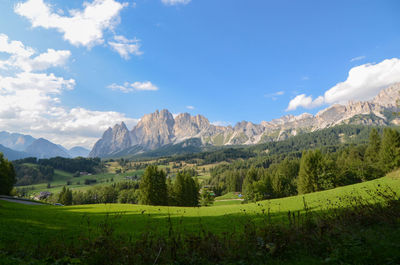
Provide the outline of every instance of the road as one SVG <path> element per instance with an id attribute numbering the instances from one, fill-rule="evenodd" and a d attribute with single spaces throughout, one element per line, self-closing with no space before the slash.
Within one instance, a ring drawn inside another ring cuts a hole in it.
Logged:
<path id="1" fill-rule="evenodd" d="M 29 205 L 45 205 L 42 203 L 36 202 L 24 200 L 10 198 L 6 198 L 0 197 L 0 201 L 1 200 L 17 203 Z"/>

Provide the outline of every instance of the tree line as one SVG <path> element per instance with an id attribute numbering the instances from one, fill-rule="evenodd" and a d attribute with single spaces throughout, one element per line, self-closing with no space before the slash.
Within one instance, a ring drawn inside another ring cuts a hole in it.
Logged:
<path id="1" fill-rule="evenodd" d="M 212 177 L 206 182 L 219 196 L 231 191 L 242 192 L 247 200 L 252 201 L 289 196 L 324 190 L 370 180 L 384 176 L 388 172 L 400 167 L 400 135 L 398 131 L 392 128 L 385 128 L 380 134 L 378 129 L 374 128 L 370 130 L 368 143 L 347 145 L 333 148 L 311 149 L 304 151 L 299 155 L 295 153 L 284 156 L 278 155 L 267 157 L 258 157 L 245 160 L 239 160 L 232 163 L 214 167 L 210 172 Z"/>
<path id="2" fill-rule="evenodd" d="M 99 158 L 86 158 L 80 157 L 71 159 L 69 158 L 58 157 L 46 159 L 38 159 L 34 157 L 30 157 L 13 161 L 12 162 L 16 175 L 16 186 L 23 186 L 36 184 L 50 182 L 53 180 L 55 169 L 63 170 L 75 174 L 74 176 L 79 176 L 79 172 L 83 172 L 94 173 L 102 170 L 103 164 Z"/>
<path id="3" fill-rule="evenodd" d="M 82 171 L 90 173 L 95 173 L 102 169 L 103 165 L 100 158 L 86 158 L 82 157 L 72 158 L 56 157 L 45 159 L 38 159 L 34 157 L 30 157 L 22 159 L 12 161 L 14 165 L 29 164 L 35 164 L 43 166 L 48 166 L 71 173 L 75 173 L 77 171 Z"/>
<path id="4" fill-rule="evenodd" d="M 54 194 L 46 200 L 53 203 L 58 202 L 67 205 L 71 205 L 105 203 L 128 203 L 150 205 L 190 206 L 199 206 L 200 195 L 199 192 L 199 185 L 192 177 L 192 171 L 181 171 L 177 173 L 174 180 L 166 177 L 165 171 L 153 165 L 149 165 L 146 169 L 140 181 L 128 181 L 116 183 L 108 186 L 96 186 L 91 188 L 86 191 L 73 191 L 65 187 L 59 194 Z M 204 203 L 210 204 L 210 200 L 208 194 L 204 194 L 205 198 Z"/>

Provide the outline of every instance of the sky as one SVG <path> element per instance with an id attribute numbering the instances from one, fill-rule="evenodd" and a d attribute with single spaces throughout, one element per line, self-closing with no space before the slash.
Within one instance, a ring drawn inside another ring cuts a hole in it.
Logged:
<path id="1" fill-rule="evenodd" d="M 383 88 L 400 81 L 400 1 L 372 0 L 319 1 L 253 0 L 89 0 L 85 1 L 39 0 L 0 0 L 0 131 L 18 132 L 45 138 L 68 147 L 78 145 L 90 148 L 108 127 L 124 120 L 130 130 L 143 115 L 165 108 L 175 114 L 185 112 L 204 115 L 214 124 L 231 125 L 243 120 L 259 123 L 287 115 L 298 115 L 305 112 L 314 114 L 332 104 L 372 98 Z"/>

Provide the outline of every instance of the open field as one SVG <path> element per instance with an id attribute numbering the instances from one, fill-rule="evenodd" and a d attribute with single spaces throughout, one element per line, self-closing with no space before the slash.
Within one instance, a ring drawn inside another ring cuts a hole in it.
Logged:
<path id="1" fill-rule="evenodd" d="M 36 207 L 4 202 L 0 202 L 0 210 L 2 221 L 0 225 L 0 229 L 5 237 L 23 236 L 33 235 L 32 241 L 36 236 L 35 229 L 40 229 L 40 233 L 46 238 L 58 233 L 74 235 L 81 231 L 88 220 L 93 223 L 98 223 L 107 215 L 119 217 L 115 220 L 118 232 L 136 234 L 152 226 L 162 231 L 168 228 L 166 224 L 168 217 L 183 229 L 194 232 L 203 227 L 217 233 L 228 231 L 234 226 L 238 226 L 249 217 L 261 220 L 263 213 L 270 212 L 272 219 L 279 222 L 285 219 L 288 211 L 302 211 L 304 207 L 304 200 L 311 210 L 324 210 L 349 204 L 351 198 L 363 197 L 374 201 L 369 192 L 380 188 L 389 187 L 396 192 L 400 191 L 400 170 L 382 178 L 371 181 L 320 192 L 246 204 L 219 205 L 208 207 L 174 207 L 150 206 L 126 204 L 109 204 L 83 205 L 63 207 L 49 206 Z"/>
<path id="2" fill-rule="evenodd" d="M 122 173 L 117 174 L 113 172 L 117 166 L 113 164 L 107 167 L 107 173 L 102 173 L 90 175 L 82 175 L 79 177 L 73 177 L 73 174 L 62 170 L 54 170 L 54 177 L 50 184 L 50 188 L 47 188 L 47 183 L 43 183 L 24 186 L 17 186 L 16 189 L 26 189 L 28 195 L 34 195 L 42 191 L 48 191 L 54 193 L 58 193 L 65 186 L 72 190 L 86 190 L 94 186 L 101 185 L 110 185 L 111 183 L 118 182 L 126 180 L 126 176 L 141 176 L 145 170 L 132 170 Z M 89 185 L 85 185 L 85 179 L 96 180 L 97 182 L 93 184 Z M 67 182 L 70 182 L 70 185 L 67 185 Z M 32 167 L 37 165 L 31 164 Z"/>
<path id="3" fill-rule="evenodd" d="M 97 257 L 89 264 L 106 264 L 103 257 L 110 258 L 114 252 L 123 254 L 123 245 L 131 242 L 141 248 L 149 246 L 144 255 L 151 260 L 141 261 L 145 264 L 153 263 L 160 249 L 159 240 L 166 240 L 171 243 L 175 242 L 175 237 L 187 236 L 189 241 L 196 240 L 196 235 L 203 235 L 200 242 L 207 243 L 207 235 L 211 236 L 210 240 L 215 240 L 209 233 L 222 237 L 223 249 L 233 243 L 234 252 L 243 249 L 253 252 L 257 250 L 246 244 L 253 244 L 252 224 L 262 227 L 267 224 L 289 225 L 288 211 L 294 214 L 305 212 L 305 206 L 317 216 L 329 212 L 338 207 L 350 206 L 359 199 L 373 203 L 379 200 L 375 192 L 387 190 L 400 192 L 400 170 L 380 179 L 320 192 L 247 204 L 224 205 L 207 207 L 169 207 L 122 204 L 107 204 L 83 205 L 63 207 L 48 205 L 24 205 L 0 200 L 0 262 L 4 259 L 7 264 L 20 264 L 21 260 L 10 258 L 7 253 L 21 257 L 30 256 L 42 258 L 39 252 L 43 252 L 44 257 L 66 255 L 72 256 L 83 246 L 91 257 Z M 400 257 L 394 255 L 399 248 L 391 243 L 400 240 L 400 231 L 396 225 L 373 226 L 349 228 L 351 232 L 350 237 L 340 229 L 348 227 L 346 223 L 339 227 L 340 237 L 334 246 L 346 250 L 350 248 L 348 255 L 340 252 L 339 257 L 348 261 L 361 260 L 375 260 L 378 254 L 380 260 L 386 261 L 390 257 L 396 262 Z M 313 234 L 314 227 L 294 229 L 296 236 L 293 242 L 300 242 L 304 237 L 313 244 L 320 244 L 320 237 L 324 239 L 324 247 L 317 253 L 324 253 L 332 242 L 329 234 Z M 304 247 L 291 257 L 290 264 L 321 264 L 321 260 L 304 251 Z M 208 242 L 204 252 L 198 248 L 199 253 L 209 253 L 209 249 L 215 248 Z M 365 247 L 374 249 L 368 256 L 364 256 Z M 185 243 L 183 251 L 192 251 L 189 243 Z M 246 247 L 242 247 L 240 242 L 235 243 L 239 238 L 243 240 Z M 63 254 L 62 249 L 68 249 L 68 254 Z M 361 245 L 358 250 L 359 240 L 364 240 Z M 180 258 L 191 258 L 184 254 Z M 230 239 L 229 235 L 240 237 Z M 52 241 L 50 250 L 46 247 Z M 331 233 L 336 233 L 333 225 Z M 272 230 L 267 235 L 275 235 Z M 333 251 L 329 256 L 337 256 Z M 132 256 L 141 255 L 140 251 Z M 117 241 L 121 238 L 129 241 Z M 271 253 L 271 249 L 266 249 L 267 253 Z M 242 253 L 242 260 L 247 255 Z M 330 264 L 337 264 L 334 259 Z M 350 214 L 350 225 L 353 212 Z M 283 264 L 278 260 L 275 264 Z M 190 234 L 195 236 L 190 240 Z M 224 255 L 222 251 L 217 255 Z M 171 258 L 165 257 L 167 262 Z M 36 264 L 43 264 L 39 260 Z M 284 240 L 289 239 L 283 235 Z"/>

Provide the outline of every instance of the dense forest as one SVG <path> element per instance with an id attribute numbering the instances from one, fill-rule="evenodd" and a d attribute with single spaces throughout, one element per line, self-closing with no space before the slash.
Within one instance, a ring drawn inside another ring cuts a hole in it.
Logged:
<path id="1" fill-rule="evenodd" d="M 249 146 L 227 146 L 221 147 L 217 150 L 188 154 L 171 156 L 165 158 L 165 162 L 176 162 L 185 161 L 189 163 L 196 163 L 200 165 L 220 162 L 225 161 L 229 162 L 239 159 L 246 159 L 258 156 L 272 156 L 281 154 L 288 155 L 292 154 L 300 157 L 303 150 L 318 148 L 328 148 L 335 149 L 344 145 L 359 144 L 366 143 L 368 139 L 371 130 L 374 128 L 381 133 L 383 129 L 382 127 L 377 127 L 358 125 L 340 125 L 332 127 L 308 133 L 305 133 L 290 137 L 281 141 L 271 142 Z"/>
<path id="2" fill-rule="evenodd" d="M 343 144 L 334 148 L 313 148 L 303 151 L 299 157 L 294 151 L 286 155 L 260 156 L 244 160 L 237 160 L 229 164 L 218 165 L 211 170 L 211 177 L 206 183 L 219 195 L 232 191 L 243 192 L 247 201 L 255 201 L 265 199 L 282 197 L 324 190 L 382 177 L 386 173 L 400 166 L 400 135 L 397 130 L 390 128 L 385 128 L 381 134 L 374 128 L 370 131 L 368 143 L 364 143 L 345 145 Z"/>

